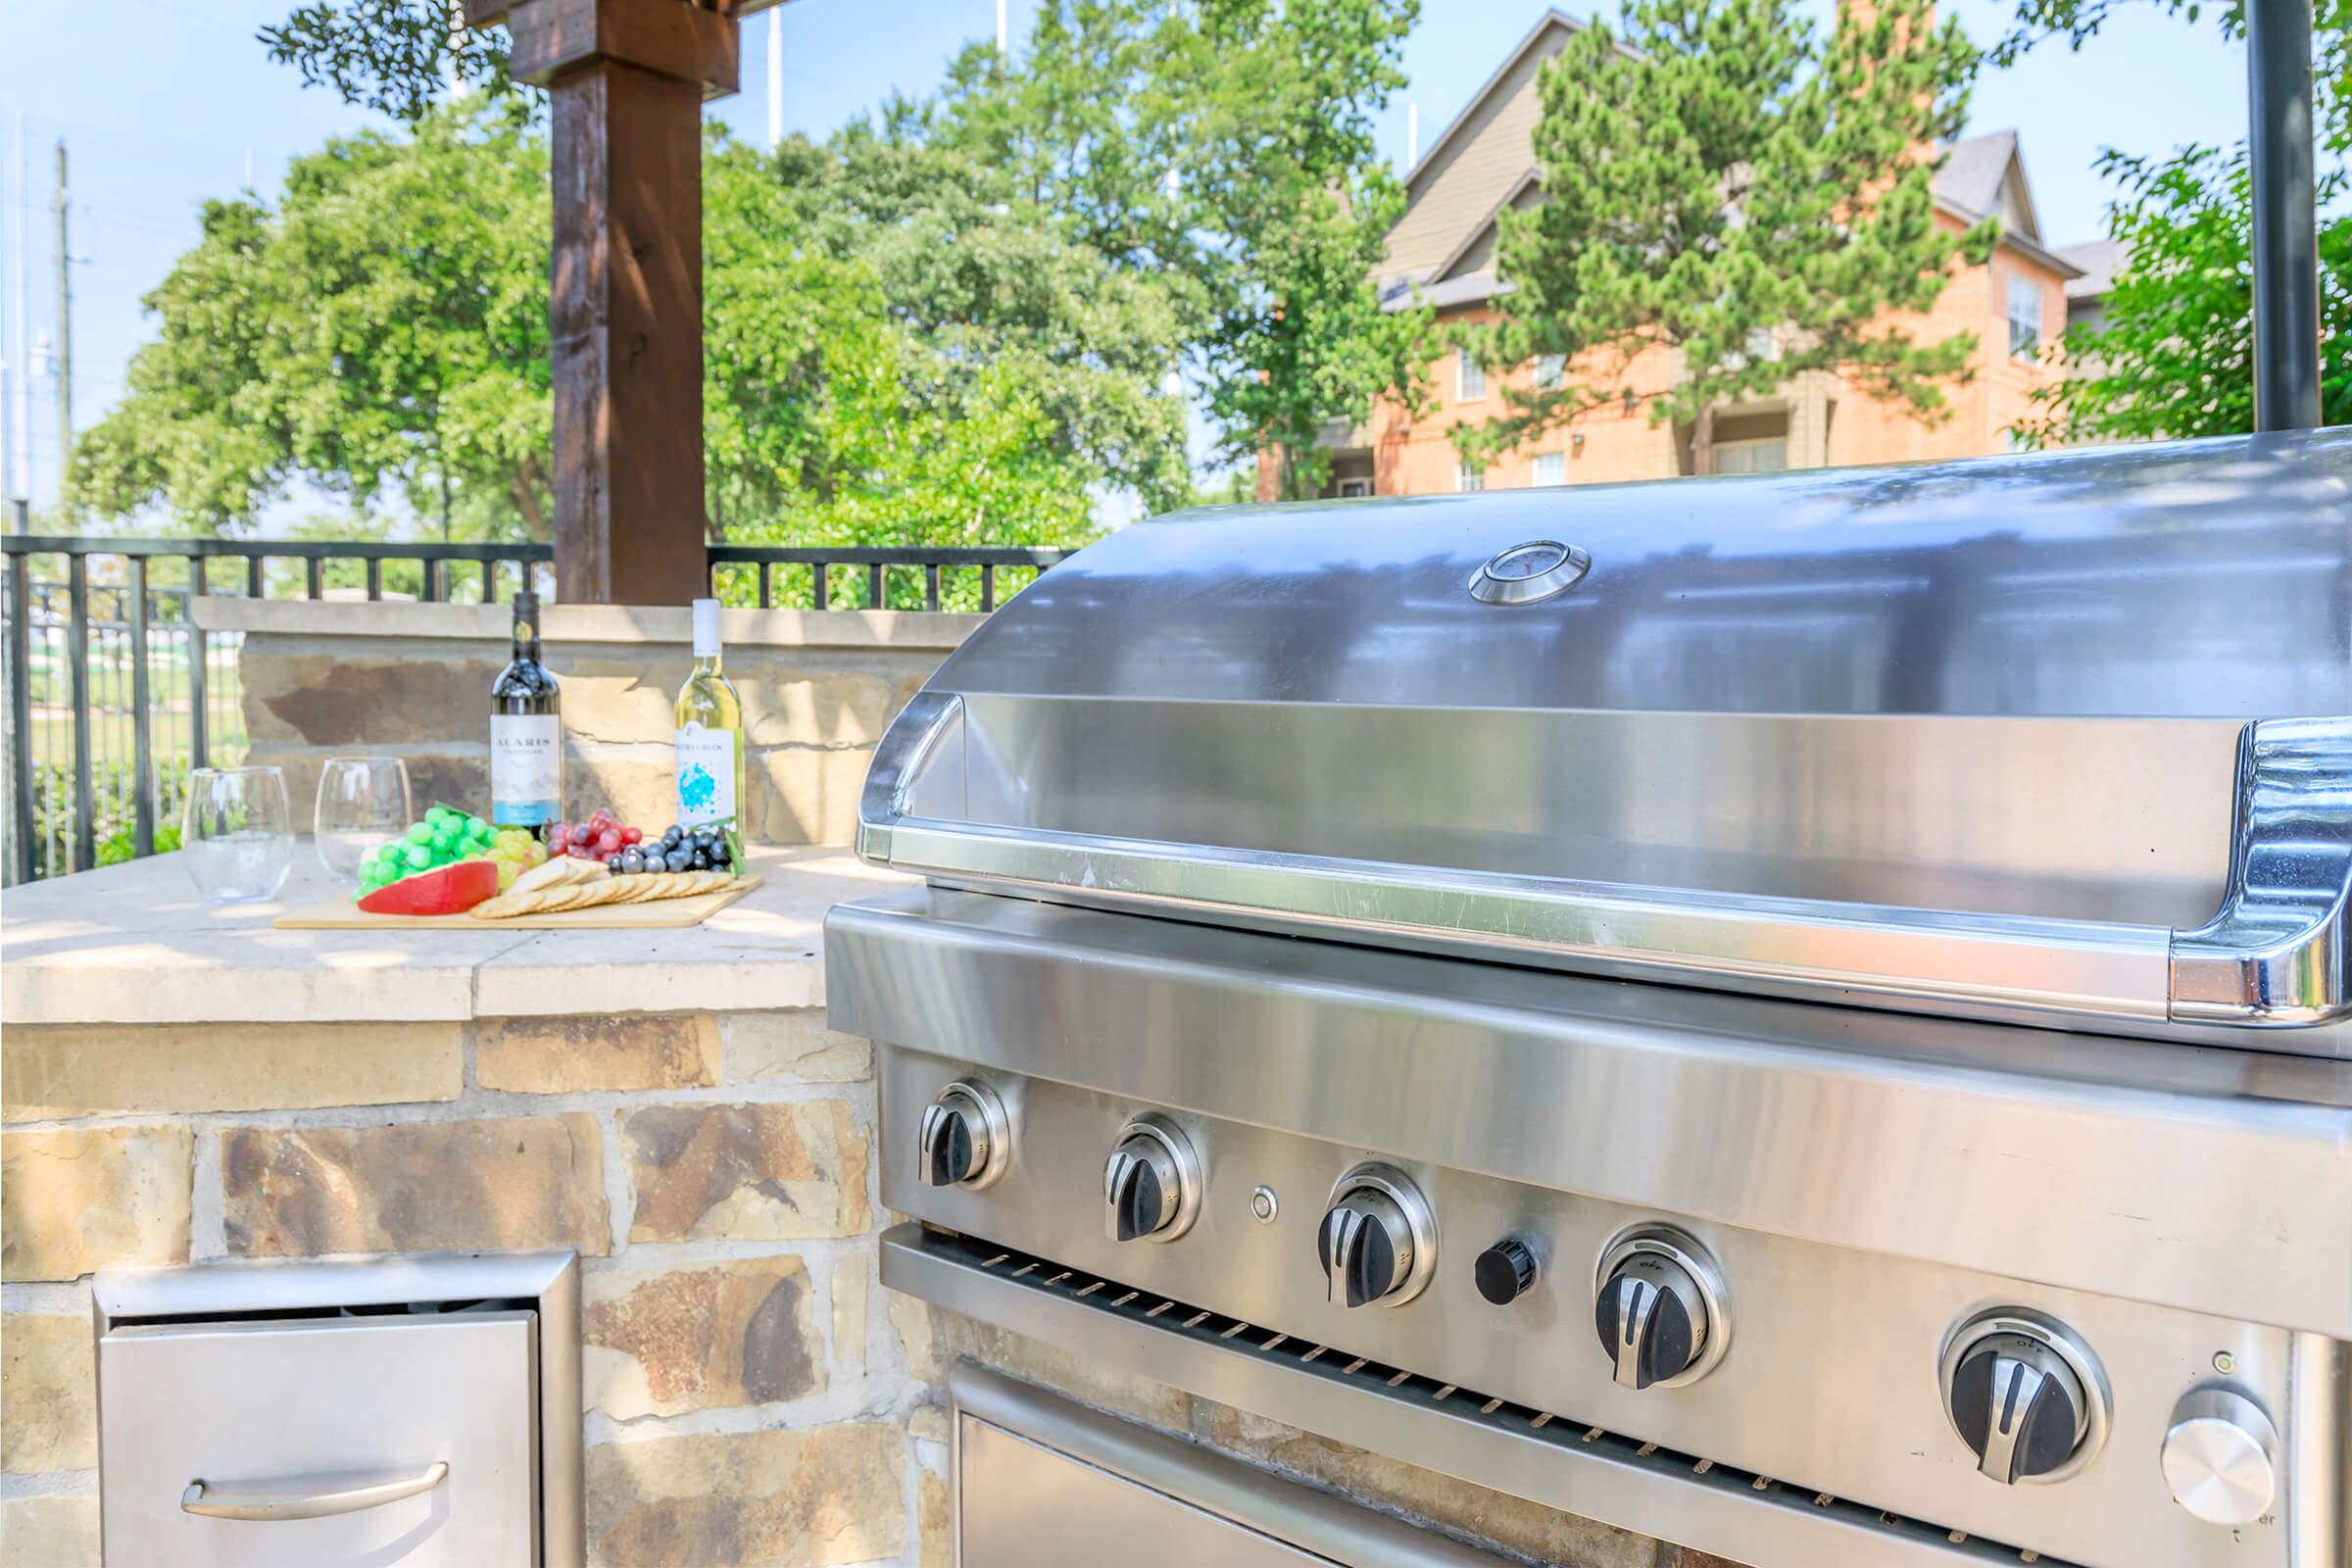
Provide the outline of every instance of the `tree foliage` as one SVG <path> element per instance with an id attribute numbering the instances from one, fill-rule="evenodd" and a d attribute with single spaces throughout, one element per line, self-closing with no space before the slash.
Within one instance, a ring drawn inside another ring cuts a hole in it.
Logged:
<path id="1" fill-rule="evenodd" d="M 935 103 L 896 106 L 878 129 L 885 140 L 956 157 L 992 204 L 1022 215 L 1163 291 L 1181 333 L 1185 367 L 1200 385 L 1220 460 L 1248 460 L 1268 447 L 1282 452 L 1291 494 L 1317 487 L 1315 436 L 1329 421 L 1364 419 L 1376 395 L 1409 375 L 1423 318 L 1382 311 L 1371 277 L 1404 195 L 1374 146 L 1374 119 L 1403 78 L 1398 57 L 1418 0 L 1207 0 L 1173 8 L 1159 0 L 1048 0 L 1021 54 L 1009 64 L 977 46 L 958 59 Z"/>
<path id="2" fill-rule="evenodd" d="M 296 66 L 308 85 L 328 87 L 348 102 L 406 122 L 421 119 L 453 82 L 501 95 L 511 87 L 505 34 L 497 29 L 468 29 L 455 23 L 447 0 L 315 0 L 294 10 L 283 23 L 260 28 L 258 35 L 273 62 Z"/>
<path id="3" fill-rule="evenodd" d="M 940 93 L 764 155 L 712 131 L 705 160 L 706 499 L 714 529 L 737 540 L 850 543 L 1047 542 L 1082 538 L 1107 494 L 1158 511 L 1192 498 L 1183 373 L 1194 378 L 1225 458 L 1307 452 L 1325 421 L 1358 417 L 1410 362 L 1414 318 L 1381 314 L 1368 278 L 1401 196 L 1373 150 L 1372 120 L 1401 78 L 1396 59 L 1417 0 L 1048 0 L 1026 46 L 1009 61 L 976 45 L 957 60 Z M 273 57 L 357 104 L 410 122 L 410 133 L 348 137 L 296 164 L 278 200 L 214 204 L 201 239 L 147 301 L 161 331 L 133 362 L 127 397 L 77 445 L 71 485 L 78 503 L 117 516 L 160 507 L 186 529 L 245 530 L 297 482 L 322 487 L 363 508 L 390 499 L 467 537 L 548 533 L 547 152 L 528 94 L 510 92 L 502 35 L 453 30 L 441 0 L 314 0 L 260 35 Z M 452 82 L 497 89 L 449 101 Z"/>
<path id="4" fill-rule="evenodd" d="M 298 478 L 365 505 L 393 498 L 449 532 L 547 534 L 549 219 L 546 148 L 511 109 L 480 102 L 419 121 L 405 136 L 372 131 L 336 139 L 292 164 L 274 207 L 251 199 L 207 204 L 199 242 L 145 300 L 159 334 L 132 357 L 124 397 L 74 444 L 68 485 L 74 503 L 116 516 L 160 505 L 177 527 L 208 533 L 247 527 Z"/>
<path id="5" fill-rule="evenodd" d="M 2035 393 L 2039 413 L 2019 433 L 2035 444 L 2243 433 L 2254 428 L 2252 322 L 2252 194 L 2245 141 L 2227 146 L 2190 145 L 2157 157 L 2107 149 L 2098 165 L 2125 192 L 2109 209 L 2108 228 L 2126 250 L 2098 322 L 2067 331 L 2055 353 L 2067 376 Z M 2314 122 L 2318 176 L 2323 424 L 2352 422 L 2352 0 L 2319 0 L 2314 13 Z M 2075 51 L 2083 48 L 2113 12 L 2116 0 L 2022 0 L 2016 29 L 1996 47 L 1996 58 L 2012 59 L 2043 40 L 2062 39 Z M 2221 7 L 2220 24 L 2227 36 L 2244 36 L 2243 0 Z M 2155 0 L 2165 10 L 2194 22 L 2201 10 L 2194 0 Z"/>
<path id="6" fill-rule="evenodd" d="M 1566 367 L 1557 386 L 1505 389 L 1506 414 L 1453 432 L 1466 457 L 1481 462 L 1605 404 L 1646 402 L 1652 417 L 1699 426 L 1713 407 L 1771 392 L 1803 370 L 1833 370 L 1864 393 L 1934 419 L 1945 409 L 1944 385 L 1967 378 L 1978 339 L 1970 332 L 1922 343 L 1888 313 L 1925 313 L 1944 288 L 1956 259 L 1984 262 L 1998 235 L 1994 220 L 1958 234 L 1938 220 L 1933 201 L 1934 163 L 1918 151 L 1959 131 L 1977 55 L 1952 22 L 1934 27 L 1930 0 L 1885 0 L 1867 18 L 1846 7 L 1825 39 L 1788 0 L 1633 0 L 1619 33 L 1597 22 L 1581 28 L 1539 75 L 1541 200 L 1499 214 L 1498 270 L 1511 289 L 1503 320 L 1459 331 L 1457 340 L 1492 369 L 1557 355 Z M 1670 350 L 1678 369 L 1661 384 L 1634 385 L 1637 360 Z"/>

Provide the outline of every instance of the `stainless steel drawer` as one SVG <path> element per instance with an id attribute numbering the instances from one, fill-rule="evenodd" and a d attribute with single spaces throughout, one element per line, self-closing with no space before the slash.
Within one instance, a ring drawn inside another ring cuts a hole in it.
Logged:
<path id="1" fill-rule="evenodd" d="M 948 1382 L 955 1408 L 953 1501 L 957 1568 L 1505 1568 L 1501 1559 L 1166 1435 L 1098 1412 L 964 1360 L 952 1368 Z"/>
<path id="2" fill-rule="evenodd" d="M 129 1326 L 103 1335 L 98 1351 L 104 1561 L 112 1568 L 534 1568 L 538 1561 L 537 1313 L 518 1311 Z"/>

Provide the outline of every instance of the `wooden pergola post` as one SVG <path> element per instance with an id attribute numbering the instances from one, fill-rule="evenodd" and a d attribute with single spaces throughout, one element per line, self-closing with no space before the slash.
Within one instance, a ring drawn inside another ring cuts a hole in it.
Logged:
<path id="1" fill-rule="evenodd" d="M 554 418 L 554 543 L 558 597 L 567 604 L 683 604 L 708 592 L 703 427 L 701 104 L 738 90 L 739 8 L 714 9 L 683 0 L 466 0 L 469 25 L 508 24 L 514 77 L 548 89 L 552 125 L 553 239 L 550 314 Z"/>

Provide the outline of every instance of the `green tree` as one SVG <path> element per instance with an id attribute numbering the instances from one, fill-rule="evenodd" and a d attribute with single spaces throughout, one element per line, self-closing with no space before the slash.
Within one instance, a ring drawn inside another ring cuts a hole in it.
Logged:
<path id="1" fill-rule="evenodd" d="M 1155 0 L 1050 0 L 1013 63 L 977 48 L 958 59 L 936 104 L 899 107 L 882 126 L 891 139 L 959 152 L 995 203 L 1025 213 L 1127 271 L 1156 279 L 1179 314 L 1187 367 L 1200 390 L 1220 460 L 1236 461 L 1269 449 L 1281 453 L 1287 493 L 1310 493 L 1321 481 L 1317 434 L 1331 420 L 1362 420 L 1383 389 L 1410 382 L 1422 314 L 1382 312 L 1371 277 L 1404 197 L 1373 145 L 1374 119 L 1403 78 L 1398 57 L 1418 0 L 1206 0 L 1177 9 Z"/>
<path id="2" fill-rule="evenodd" d="M 968 172 L 952 154 L 884 142 L 857 124 L 823 147 L 796 138 L 771 159 L 720 137 L 706 161 L 706 437 L 714 521 L 731 539 L 843 544 L 1070 542 L 1087 535 L 1095 493 L 1122 489 L 1162 507 L 1187 494 L 1182 405 L 1158 392 L 1177 350 L 1174 318 L 1156 288 L 1106 267 L 1100 256 L 972 196 Z"/>
<path id="3" fill-rule="evenodd" d="M 403 121 L 420 120 L 454 82 L 500 95 L 510 90 L 506 36 L 501 28 L 469 29 L 456 24 L 447 0 L 317 0 L 297 8 L 280 24 L 263 26 L 257 35 L 273 61 L 299 68 L 307 85 L 329 87 L 346 101 Z"/>
<path id="4" fill-rule="evenodd" d="M 796 141 L 772 159 L 713 133 L 706 164 L 706 430 L 710 513 L 721 537 L 746 542 L 877 544 L 1066 542 L 1085 537 L 1097 494 L 1126 489 L 1162 508 L 1188 497 L 1183 405 L 1160 391 L 1180 350 L 1175 317 L 1157 286 L 1024 219 L 972 199 L 954 154 L 890 145 L 857 128 L 827 146 Z M 159 506 L 192 531 L 246 530 L 297 482 L 367 507 L 390 502 L 462 538 L 547 537 L 549 449 L 545 138 L 479 98 L 426 115 L 403 136 L 368 133 L 297 162 L 275 205 L 219 203 L 199 243 L 149 299 L 161 331 L 134 359 L 127 397 L 78 443 L 73 483 L 81 504 L 116 516 Z"/>
<path id="5" fill-rule="evenodd" d="M 1934 163 L 1919 151 L 1958 132 L 1977 54 L 1952 22 L 1934 27 L 1930 0 L 1885 0 L 1867 17 L 1845 7 L 1826 39 L 1788 0 L 1632 0 L 1620 33 L 1597 22 L 1578 31 L 1539 75 L 1541 201 L 1499 214 L 1498 271 L 1511 288 L 1505 320 L 1456 331 L 1451 338 L 1493 370 L 1554 355 L 1565 365 L 1557 385 L 1505 391 L 1505 414 L 1453 431 L 1465 458 L 1478 464 L 1603 405 L 1646 401 L 1651 417 L 1689 429 L 1695 470 L 1708 471 L 1712 409 L 1771 392 L 1804 370 L 1833 371 L 1863 393 L 1932 420 L 1945 414 L 1944 386 L 1968 378 L 1978 338 L 1965 332 L 1925 343 L 1887 316 L 1932 308 L 1960 258 L 1982 264 L 1998 238 L 1995 220 L 1956 233 L 1934 211 Z M 1665 350 L 1675 368 L 1663 387 L 1634 385 L 1635 363 Z"/>
<path id="6" fill-rule="evenodd" d="M 117 516 L 160 505 L 179 527 L 210 533 L 245 529 L 297 480 L 365 504 L 396 499 L 450 536 L 546 538 L 549 424 L 546 291 L 549 238 L 546 150 L 514 109 L 478 100 L 420 120 L 404 135 L 371 131 L 337 139 L 293 163 L 274 208 L 251 199 L 208 204 L 200 241 L 146 299 L 160 333 L 132 357 L 124 398 L 76 442 L 68 482 L 75 503 Z"/>
<path id="7" fill-rule="evenodd" d="M 2246 143 L 2224 146 L 2191 145 L 2158 157 L 2105 150 L 2098 167 L 2124 190 L 2108 212 L 2108 231 L 2126 250 L 2098 324 L 2068 330 L 2054 352 L 2066 377 L 2034 392 L 2039 412 L 2019 433 L 2034 445 L 2240 433 L 2254 428 L 2252 359 L 2252 204 Z M 2323 425 L 2352 422 L 2352 0 L 2319 0 L 2314 16 L 2315 148 L 2319 175 Z M 2009 61 L 2045 39 L 2061 39 L 2077 52 L 2092 39 L 2115 7 L 2107 0 L 2023 0 L 2016 29 L 1995 48 L 1994 58 Z M 2219 24 L 2227 36 L 2244 36 L 2243 3 L 2223 6 Z M 2191 0 L 2155 0 L 2165 10 L 2196 21 L 2200 8 Z"/>

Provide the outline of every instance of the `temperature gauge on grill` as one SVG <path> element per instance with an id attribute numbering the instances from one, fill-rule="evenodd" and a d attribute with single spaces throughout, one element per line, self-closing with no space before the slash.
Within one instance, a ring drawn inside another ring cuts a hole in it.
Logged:
<path id="1" fill-rule="evenodd" d="M 1554 540 L 1535 540 L 1508 548 L 1484 563 L 1470 580 L 1469 591 L 1480 602 L 1498 605 L 1524 605 L 1551 598 L 1576 586 L 1590 570 L 1591 559 L 1584 551 Z"/>

